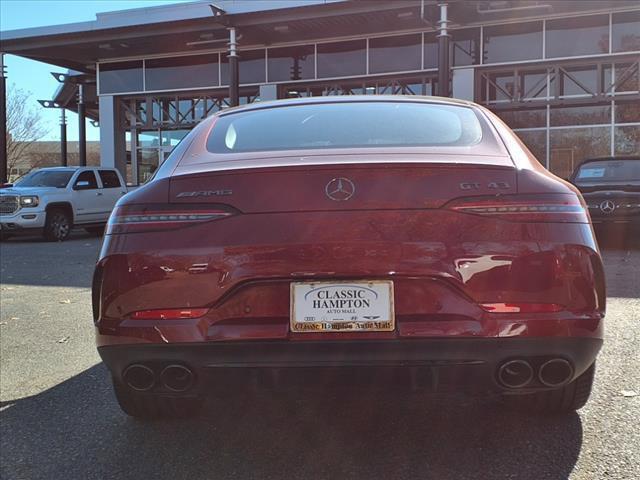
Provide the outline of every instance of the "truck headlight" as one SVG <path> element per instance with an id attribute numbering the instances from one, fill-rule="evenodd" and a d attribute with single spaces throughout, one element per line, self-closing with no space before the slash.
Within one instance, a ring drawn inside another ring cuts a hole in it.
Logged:
<path id="1" fill-rule="evenodd" d="M 39 203 L 39 198 L 36 196 L 21 196 L 20 199 L 20 205 L 23 207 L 36 207 Z"/>

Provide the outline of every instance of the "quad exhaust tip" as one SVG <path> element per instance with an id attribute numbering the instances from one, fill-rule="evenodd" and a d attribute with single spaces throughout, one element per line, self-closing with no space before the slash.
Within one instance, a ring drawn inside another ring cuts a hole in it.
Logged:
<path id="1" fill-rule="evenodd" d="M 160 375 L 160 380 L 163 386 L 167 389 L 174 392 L 183 392 L 189 389 L 193 385 L 194 377 L 192 370 L 182 365 L 172 364 L 163 369 Z"/>
<path id="2" fill-rule="evenodd" d="M 138 364 L 133 364 L 126 368 L 123 373 L 123 379 L 127 386 L 136 391 L 148 391 L 155 385 L 156 381 L 155 374 L 152 369 L 144 365 Z"/>
<path id="3" fill-rule="evenodd" d="M 498 378 L 501 384 L 508 388 L 514 389 L 523 387 L 530 383 L 534 376 L 534 372 L 530 363 L 525 360 L 517 359 L 508 361 L 502 364 L 498 371 Z"/>
<path id="4" fill-rule="evenodd" d="M 538 380 L 544 385 L 548 387 L 558 387 L 567 384 L 573 376 L 574 372 L 573 368 L 570 362 L 562 358 L 556 358 L 549 360 L 541 365 L 538 371 Z"/>

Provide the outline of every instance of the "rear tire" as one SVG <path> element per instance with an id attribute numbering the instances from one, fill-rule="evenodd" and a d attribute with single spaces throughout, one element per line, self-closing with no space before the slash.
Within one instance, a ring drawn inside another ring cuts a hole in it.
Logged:
<path id="1" fill-rule="evenodd" d="M 115 395 L 119 405 L 123 412 L 132 417 L 149 420 L 154 419 L 186 418 L 194 416 L 198 414 L 203 404 L 203 398 L 198 396 L 192 397 L 174 397 L 139 393 L 132 390 L 114 380 L 113 383 Z"/>
<path id="2" fill-rule="evenodd" d="M 44 236 L 45 240 L 53 242 L 54 241 L 64 241 L 69 236 L 72 226 L 72 221 L 69 214 L 65 210 L 59 209 L 52 209 L 47 213 L 45 226 L 44 229 Z"/>
<path id="3" fill-rule="evenodd" d="M 538 392 L 531 394 L 505 396 L 505 401 L 512 407 L 517 410 L 529 413 L 558 414 L 571 413 L 583 407 L 589 399 L 594 379 L 595 367 L 595 361 L 587 370 L 572 382 L 560 388 L 552 390 Z"/>

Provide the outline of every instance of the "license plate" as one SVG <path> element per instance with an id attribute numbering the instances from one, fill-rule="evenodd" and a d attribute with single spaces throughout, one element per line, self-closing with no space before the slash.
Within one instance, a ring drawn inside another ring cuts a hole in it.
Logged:
<path id="1" fill-rule="evenodd" d="M 338 282 L 292 282 L 290 298 L 291 308 L 290 327 L 293 332 L 331 332 L 354 331 L 393 331 L 395 327 L 393 287 L 393 281 L 342 281 Z"/>

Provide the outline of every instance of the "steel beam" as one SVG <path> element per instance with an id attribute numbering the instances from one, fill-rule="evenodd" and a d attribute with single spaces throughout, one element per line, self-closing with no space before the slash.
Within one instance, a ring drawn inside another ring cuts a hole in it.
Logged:
<path id="1" fill-rule="evenodd" d="M 77 103 L 78 110 L 79 135 L 78 139 L 79 145 L 79 166 L 87 166 L 86 151 L 86 114 L 85 109 L 84 88 L 84 84 L 78 84 L 78 105 Z"/>
<path id="2" fill-rule="evenodd" d="M 66 115 L 66 111 L 63 107 L 61 110 L 60 129 L 60 138 L 61 160 L 61 165 L 66 167 L 68 165 L 67 146 L 67 130 Z"/>
<path id="3" fill-rule="evenodd" d="M 237 51 L 237 46 L 236 27 L 229 27 L 229 51 L 228 55 L 229 75 L 229 98 L 230 106 L 239 106 L 239 61 Z"/>
<path id="4" fill-rule="evenodd" d="M 448 32 L 448 19 L 447 12 L 448 6 L 447 2 L 440 2 L 438 4 L 440 11 L 440 19 L 438 22 L 438 42 L 439 46 L 438 65 L 438 92 L 439 96 L 446 97 L 450 97 L 450 63 L 449 52 L 450 36 Z"/>

